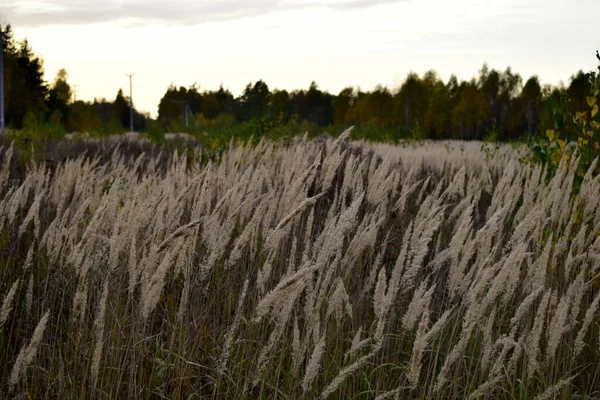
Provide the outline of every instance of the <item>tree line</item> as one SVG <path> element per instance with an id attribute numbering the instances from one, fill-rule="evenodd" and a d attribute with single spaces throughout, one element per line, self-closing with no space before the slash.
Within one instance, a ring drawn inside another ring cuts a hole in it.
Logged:
<path id="1" fill-rule="evenodd" d="M 129 98 L 124 96 L 120 89 L 113 101 L 102 99 L 89 102 L 75 99 L 74 90 L 68 82 L 68 75 L 66 69 L 60 69 L 53 81 L 49 83 L 44 80 L 43 60 L 36 55 L 26 39 L 21 41 L 16 40 L 11 25 L 0 27 L 3 35 L 5 106 L 6 126 L 16 129 L 27 129 L 37 127 L 42 127 L 55 133 L 74 132 L 100 132 L 115 133 L 124 132 L 129 126 Z M 134 111 L 134 128 L 141 130 L 148 129 L 149 116 Z"/>
<path id="2" fill-rule="evenodd" d="M 369 92 L 353 87 L 344 88 L 336 95 L 323 90 L 313 81 L 307 89 L 289 91 L 270 88 L 263 80 L 248 84 L 240 96 L 236 97 L 222 86 L 217 90 L 200 90 L 198 83 L 187 87 L 170 85 L 160 101 L 157 121 L 152 120 L 148 115 L 134 110 L 134 130 L 142 131 L 157 127 L 165 131 L 181 131 L 227 123 L 251 123 L 258 120 L 271 122 L 261 125 L 260 135 L 273 126 L 300 120 L 319 128 L 355 125 L 368 129 L 389 132 L 388 137 L 397 138 L 408 137 L 417 138 L 479 140 L 487 138 L 507 140 L 530 136 L 555 126 L 557 110 L 568 110 L 571 114 L 586 110 L 587 75 L 582 70 L 572 76 L 567 86 L 542 85 L 536 75 L 525 80 L 508 67 L 502 72 L 484 65 L 472 80 L 459 80 L 454 74 L 445 83 L 433 69 L 423 74 L 410 73 L 398 88 L 392 89 L 379 85 Z M 43 61 L 35 55 L 27 40 L 16 41 L 10 24 L 2 28 L 4 40 L 6 120 L 8 126 L 19 129 L 42 125 L 64 132 L 123 132 L 129 129 L 129 100 L 120 89 L 113 101 L 102 99 L 89 102 L 75 99 L 66 70 L 61 69 L 51 83 L 43 81 Z M 570 134 L 573 121 L 561 121 L 559 134 L 566 138 Z"/>
<path id="3" fill-rule="evenodd" d="M 236 98 L 222 87 L 215 91 L 200 91 L 196 83 L 188 88 L 171 85 L 161 100 L 159 107 L 158 122 L 168 128 L 181 129 L 186 107 L 200 120 L 215 120 L 225 115 L 242 122 L 265 117 L 285 122 L 294 119 L 308 122 L 322 128 L 338 125 L 354 125 L 390 132 L 396 137 L 443 139 L 480 140 L 487 138 L 509 140 L 533 135 L 553 126 L 558 106 L 573 114 L 587 109 L 586 99 L 588 75 L 581 70 L 571 77 L 569 85 L 556 87 L 542 84 L 536 75 L 525 80 L 508 67 L 502 72 L 484 65 L 476 76 L 469 81 L 460 81 L 454 75 L 445 83 L 433 69 L 421 75 L 410 73 L 396 91 L 380 85 L 368 92 L 349 86 L 335 95 L 322 91 L 314 81 L 307 90 L 271 90 L 263 80 L 248 84 L 242 94 Z M 571 131 L 572 121 L 563 121 L 561 135 L 568 136 Z"/>

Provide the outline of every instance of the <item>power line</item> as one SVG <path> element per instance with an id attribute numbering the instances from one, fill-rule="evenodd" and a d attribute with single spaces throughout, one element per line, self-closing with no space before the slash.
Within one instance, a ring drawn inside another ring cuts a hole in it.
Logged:
<path id="1" fill-rule="evenodd" d="M 130 72 L 125 75 L 129 77 L 130 89 L 130 131 L 133 132 L 133 106 L 132 87 L 132 78 L 134 75 L 134 74 Z"/>
<path id="2" fill-rule="evenodd" d="M 5 126 L 5 117 L 4 96 L 4 73 L 3 56 L 3 52 L 4 44 L 2 27 L 0 24 L 0 131 L 4 130 Z"/>

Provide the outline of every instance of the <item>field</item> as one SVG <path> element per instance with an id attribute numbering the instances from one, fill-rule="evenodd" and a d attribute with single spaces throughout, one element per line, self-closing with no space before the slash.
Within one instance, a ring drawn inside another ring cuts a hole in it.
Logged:
<path id="1" fill-rule="evenodd" d="M 25 171 L 16 169 L 12 146 L 0 149 L 0 398 L 281 399 L 450 399 L 454 398 L 585 399 L 600 398 L 600 178 L 586 175 L 579 188 L 572 161 L 565 161 L 551 178 L 541 166 L 522 163 L 522 151 L 509 146 L 483 147 L 481 143 L 441 142 L 399 146 L 348 141 L 348 131 L 337 138 L 298 138 L 284 145 L 261 140 L 257 145 L 232 145 L 223 154 L 208 159 L 200 154 L 131 154 L 122 143 L 107 144 L 102 156 L 78 156 L 52 164 L 34 163 Z"/>

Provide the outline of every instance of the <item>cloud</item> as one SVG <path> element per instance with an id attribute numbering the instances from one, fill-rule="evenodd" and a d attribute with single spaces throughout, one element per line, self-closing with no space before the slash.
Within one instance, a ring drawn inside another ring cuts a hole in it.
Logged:
<path id="1" fill-rule="evenodd" d="M 202 1 L 178 0 L 174 1 L 160 0 L 130 0 L 126 1 L 90 0 L 84 2 L 75 0 L 52 0 L 46 1 L 24 0 L 4 0 L 0 8 L 0 15 L 4 15 L 9 23 L 24 27 L 35 27 L 49 25 L 71 25 L 122 21 L 130 23 L 138 23 L 159 22 L 169 24 L 181 24 L 186 25 L 250 17 L 266 14 L 271 12 L 322 7 L 326 7 L 341 10 L 347 9 L 366 8 L 389 3 L 393 3 L 407 0 L 329 0 L 321 1 L 311 0 L 307 1 L 287 0 L 254 0 L 241 2 L 236 0 L 208 0 Z"/>

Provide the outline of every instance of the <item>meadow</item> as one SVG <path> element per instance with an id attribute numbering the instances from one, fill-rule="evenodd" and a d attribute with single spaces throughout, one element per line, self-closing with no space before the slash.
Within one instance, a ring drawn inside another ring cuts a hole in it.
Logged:
<path id="1" fill-rule="evenodd" d="M 31 162 L 25 170 L 16 169 L 18 148 L 3 146 L 0 154 L 0 398 L 265 399 L 498 399 L 592 399 L 600 396 L 600 178 L 589 173 L 575 185 L 577 157 L 565 159 L 551 176 L 544 167 L 523 162 L 525 149 L 474 142 L 430 142 L 396 145 L 350 141 L 348 130 L 338 137 L 295 138 L 284 144 L 265 140 L 253 145 L 231 143 L 224 152 L 209 158 L 201 151 L 132 154 L 125 142 L 108 142 L 96 153 L 66 158 L 54 163 Z"/>

